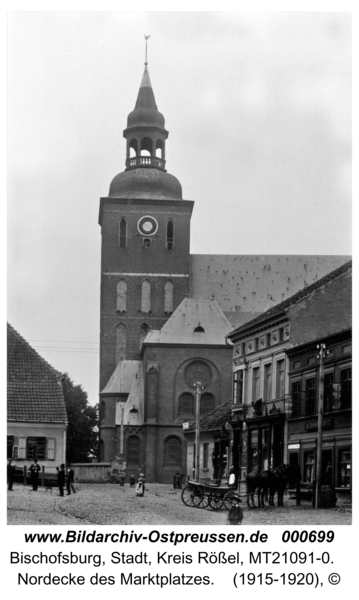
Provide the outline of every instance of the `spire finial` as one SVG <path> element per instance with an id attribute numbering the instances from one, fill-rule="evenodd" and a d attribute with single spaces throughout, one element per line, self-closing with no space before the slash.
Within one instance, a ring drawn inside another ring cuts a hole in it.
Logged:
<path id="1" fill-rule="evenodd" d="M 146 67 L 148 63 L 147 60 L 147 40 L 152 36 L 148 35 L 143 36 L 145 37 L 145 44 L 146 42 L 145 51 L 145 65 Z"/>

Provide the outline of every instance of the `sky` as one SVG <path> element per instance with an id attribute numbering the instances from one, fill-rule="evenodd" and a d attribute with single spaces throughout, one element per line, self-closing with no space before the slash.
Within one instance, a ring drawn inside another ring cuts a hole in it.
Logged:
<path id="1" fill-rule="evenodd" d="M 144 68 L 144 34 L 150 35 L 148 53 L 149 72 L 158 108 L 163 113 L 170 133 L 166 146 L 167 170 L 181 181 L 184 199 L 195 201 L 191 230 L 191 252 L 199 254 L 351 254 L 351 13 L 339 12 L 46 12 L 11 12 L 8 24 L 8 321 L 55 369 L 66 373 L 87 391 L 91 405 L 98 402 L 101 232 L 98 223 L 99 198 L 108 195 L 110 182 L 125 166 L 125 141 L 122 135 L 129 112 L 133 111 Z"/>

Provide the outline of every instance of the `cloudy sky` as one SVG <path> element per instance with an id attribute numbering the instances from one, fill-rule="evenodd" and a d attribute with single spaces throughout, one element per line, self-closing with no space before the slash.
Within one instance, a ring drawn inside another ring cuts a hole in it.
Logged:
<path id="1" fill-rule="evenodd" d="M 351 254 L 351 209 L 351 26 L 349 13 L 328 12 L 284 13 L 157 12 L 147 13 L 99 12 L 27 12 L 10 14 L 8 34 L 8 320 L 57 370 L 65 371 L 88 392 L 91 404 L 97 402 L 100 280 L 100 229 L 98 223 L 99 197 L 107 195 L 112 178 L 124 169 L 125 142 L 122 136 L 128 114 L 134 107 L 144 67 L 144 34 L 149 34 L 149 71 L 158 107 L 164 115 L 170 135 L 167 144 L 167 167 L 182 183 L 184 198 L 195 201 L 191 238 L 191 253 L 244 254 Z"/>

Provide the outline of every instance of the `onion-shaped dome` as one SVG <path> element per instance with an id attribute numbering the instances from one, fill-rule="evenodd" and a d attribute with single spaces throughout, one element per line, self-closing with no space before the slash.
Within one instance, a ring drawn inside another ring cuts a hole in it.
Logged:
<path id="1" fill-rule="evenodd" d="M 162 170 L 151 168 L 138 168 L 122 172 L 113 179 L 110 186 L 109 197 L 120 198 L 154 199 L 165 200 L 177 200 L 182 199 L 182 186 L 176 177 Z"/>

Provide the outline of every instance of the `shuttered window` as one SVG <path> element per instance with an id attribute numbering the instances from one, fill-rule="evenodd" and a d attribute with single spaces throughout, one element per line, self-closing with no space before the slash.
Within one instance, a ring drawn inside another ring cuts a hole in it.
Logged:
<path id="1" fill-rule="evenodd" d="M 13 454 L 14 440 L 15 439 L 14 436 L 7 436 L 7 458 L 13 458 Z"/>
<path id="2" fill-rule="evenodd" d="M 165 447 L 164 466 L 174 468 L 181 468 L 181 444 L 180 439 L 173 437 L 167 439 L 165 443 Z"/>
<path id="3" fill-rule="evenodd" d="M 141 304 L 141 312 L 148 313 L 151 311 L 151 286 L 150 281 L 146 280 L 142 283 Z"/>
<path id="4" fill-rule="evenodd" d="M 123 279 L 122 279 L 118 282 L 117 287 L 117 293 L 116 310 L 119 312 L 126 312 L 127 296 L 127 285 L 125 280 Z"/>
<path id="5" fill-rule="evenodd" d="M 46 458 L 49 460 L 55 460 L 55 444 L 56 440 L 53 438 L 47 438 L 47 454 Z"/>
<path id="6" fill-rule="evenodd" d="M 167 313 L 172 313 L 173 311 L 173 285 L 172 281 L 168 280 L 165 285 L 164 306 L 164 312 Z"/>
<path id="7" fill-rule="evenodd" d="M 38 460 L 44 460 L 46 457 L 46 437 L 28 437 L 26 447 L 26 459 L 31 460 L 37 459 Z"/>

